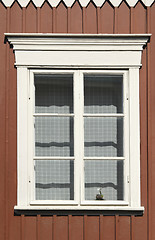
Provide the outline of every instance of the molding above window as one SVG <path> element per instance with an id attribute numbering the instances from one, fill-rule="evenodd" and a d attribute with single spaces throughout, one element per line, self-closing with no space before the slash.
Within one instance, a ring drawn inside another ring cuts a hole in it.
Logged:
<path id="1" fill-rule="evenodd" d="M 143 48 L 149 40 L 151 35 L 149 34 L 81 34 L 22 34 L 6 33 L 5 35 L 8 42 L 12 45 L 15 52 L 15 66 L 26 66 L 49 67 L 53 66 L 53 68 L 58 66 L 61 67 L 79 67 L 86 68 L 90 67 L 105 68 L 120 67 L 118 68 L 141 67 L 141 55 Z M 62 50 L 64 54 L 62 58 Z"/>

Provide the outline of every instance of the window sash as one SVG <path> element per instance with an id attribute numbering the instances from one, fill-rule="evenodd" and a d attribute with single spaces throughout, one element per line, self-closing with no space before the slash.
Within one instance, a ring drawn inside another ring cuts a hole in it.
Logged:
<path id="1" fill-rule="evenodd" d="M 74 187 L 75 191 L 75 196 L 74 201 L 69 200 L 69 202 L 73 202 L 78 205 L 83 204 L 85 205 L 85 202 L 89 202 L 86 205 L 92 204 L 92 201 L 88 201 L 84 200 L 84 171 L 81 169 L 84 169 L 84 161 L 89 159 L 90 160 L 99 160 L 97 159 L 104 160 L 125 160 L 124 169 L 124 200 L 120 202 L 128 202 L 129 192 L 129 185 L 126 180 L 129 173 L 129 155 L 128 136 L 129 138 L 128 131 L 128 104 L 126 100 L 128 86 L 127 79 L 127 71 L 105 71 L 97 70 L 93 71 L 93 70 L 88 71 L 78 70 L 73 71 L 53 70 L 55 71 L 49 70 L 31 70 L 30 73 L 29 91 L 31 96 L 31 107 L 29 107 L 29 112 L 30 110 L 32 116 L 31 120 L 33 123 L 33 118 L 37 116 L 57 116 L 61 117 L 68 116 L 74 116 L 74 151 L 75 157 L 45 157 L 33 156 L 31 148 L 31 159 L 36 160 L 46 159 L 47 160 L 56 159 L 60 160 L 71 159 L 75 161 L 75 183 Z M 84 125 L 83 123 L 84 117 L 124 117 L 124 141 L 125 157 L 100 157 L 102 158 L 94 157 L 84 157 Z M 45 74 L 45 73 L 54 74 L 73 73 L 73 86 L 74 108 L 75 113 L 71 114 L 58 114 L 34 113 L 34 108 L 33 104 L 34 100 L 34 73 Z M 84 80 L 84 73 L 105 74 L 109 73 L 112 75 L 119 74 L 123 74 L 123 83 L 124 109 L 123 114 L 88 114 L 84 113 L 84 92 L 83 88 Z M 34 197 L 34 172 L 35 171 L 31 170 L 32 180 L 33 178 L 33 183 L 31 189 L 31 203 L 39 202 Z M 80 150 L 77 147 L 79 142 L 82 142 Z M 33 129 L 31 136 L 32 140 L 34 135 L 34 131 Z M 50 200 L 51 204 L 55 204 L 55 200 Z M 99 205 L 101 204 L 95 201 L 95 205 Z M 104 201 L 103 205 L 106 204 L 107 201 Z M 47 200 L 43 200 L 43 204 Z M 60 206 L 62 201 L 59 201 Z M 116 201 L 116 206 L 119 201 Z M 31 123 L 31 130 L 33 128 Z M 78 131 L 80 127 L 81 131 Z M 65 204 L 63 200 L 63 204 Z"/>

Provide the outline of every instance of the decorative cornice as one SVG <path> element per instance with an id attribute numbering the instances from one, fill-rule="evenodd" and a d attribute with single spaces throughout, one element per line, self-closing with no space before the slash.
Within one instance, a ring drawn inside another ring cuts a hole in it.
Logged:
<path id="1" fill-rule="evenodd" d="M 69 50 L 76 50 L 80 48 L 84 48 L 82 47 L 88 45 L 90 49 L 91 50 L 97 46 L 99 47 L 99 51 L 106 47 L 107 48 L 112 45 L 114 49 L 112 50 L 118 50 L 119 46 L 120 46 L 125 49 L 127 45 L 127 49 L 132 48 L 132 50 L 134 50 L 134 46 L 138 47 L 139 46 L 141 50 L 144 45 L 149 41 L 151 34 L 65 34 L 41 33 L 5 33 L 5 41 L 7 41 L 13 46 L 15 50 L 26 50 L 31 49 L 31 45 L 32 46 L 39 49 L 44 50 L 56 50 L 58 47 L 59 51 L 62 45 L 63 46 L 64 50 L 69 47 L 68 51 Z"/>
<path id="2" fill-rule="evenodd" d="M 79 4 L 80 3 L 82 7 L 86 7 L 90 2 L 90 1 L 95 3 L 96 7 L 101 7 L 103 5 L 106 0 L 79 0 Z M 62 0 L 47 0 L 51 7 L 57 7 Z M 21 7 L 26 7 L 28 5 L 31 0 L 18 0 L 18 4 L 19 3 Z M 11 7 L 11 5 L 17 0 L 1 0 L 6 7 Z M 41 7 L 45 1 L 46 0 L 32 0 L 32 1 L 36 7 Z M 114 7 L 118 7 L 121 4 L 122 0 L 109 0 L 109 1 Z M 126 0 L 127 4 L 131 7 L 134 7 L 137 3 L 140 0 Z M 147 6 L 151 6 L 155 1 L 155 0 L 141 0 L 142 3 L 147 7 Z M 63 0 L 63 1 L 67 7 L 71 7 L 74 4 L 75 0 Z"/>
<path id="3" fill-rule="evenodd" d="M 13 48 L 15 52 L 15 62 L 16 66 L 31 66 L 49 66 L 47 67 L 55 66 L 63 66 L 68 67 L 72 66 L 77 67 L 89 67 L 93 66 L 98 67 L 120 67 L 118 68 L 127 67 L 135 67 L 139 68 L 141 65 L 141 54 L 144 46 L 146 45 L 150 38 L 151 34 L 45 34 L 5 33 L 5 41 L 8 41 Z"/>

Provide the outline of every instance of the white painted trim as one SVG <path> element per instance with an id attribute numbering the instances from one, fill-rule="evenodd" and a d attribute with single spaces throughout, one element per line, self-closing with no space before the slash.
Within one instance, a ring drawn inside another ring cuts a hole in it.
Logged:
<path id="1" fill-rule="evenodd" d="M 79 145 L 80 138 L 80 134 L 79 130 L 80 126 L 80 121 L 79 117 L 80 107 L 78 103 L 79 101 L 79 80 L 78 75 L 79 77 L 79 73 L 77 70 L 74 74 L 73 89 L 73 94 L 74 112 L 74 116 L 75 114 L 74 121 L 74 154 L 75 158 L 74 165 L 74 174 L 75 172 L 74 179 L 74 193 L 75 201 L 77 201 L 79 205 L 80 194 L 80 190 L 79 192 L 80 187 L 80 183 L 81 167 L 79 161 L 79 160 L 81 157 L 81 153 L 78 148 L 77 146 Z"/>
<path id="2" fill-rule="evenodd" d="M 79 101 L 80 99 L 79 106 L 82 106 L 80 107 L 79 108 L 79 113 L 80 119 L 79 117 L 80 129 L 81 129 L 80 134 L 80 140 L 79 142 L 81 143 L 80 160 L 79 165 L 80 163 L 80 197 L 80 205 L 82 200 L 83 202 L 84 198 L 84 120 L 83 116 L 84 112 L 84 85 L 83 72 L 81 71 L 79 71 Z"/>
<path id="3" fill-rule="evenodd" d="M 27 138 L 28 144 L 28 162 L 30 179 L 29 180 L 29 198 L 28 205 L 35 197 L 35 183 L 34 181 L 35 177 L 34 164 L 33 157 L 35 154 L 35 129 L 34 127 L 35 123 L 35 119 L 33 116 L 33 115 L 35 111 L 35 92 L 34 79 L 34 75 L 33 71 L 28 70 L 29 72 L 29 88 L 28 111 L 29 111 L 28 114 L 28 140 Z M 31 141 L 31 144 L 29 144 L 29 141 Z"/>
<path id="4" fill-rule="evenodd" d="M 81 207 L 77 206 L 40 206 L 42 205 L 36 206 L 30 206 L 24 205 L 26 206 L 15 206 L 14 209 L 17 210 L 102 210 L 115 211 L 144 211 L 144 207 L 137 207 L 121 206 L 79 206 Z"/>
<path id="5" fill-rule="evenodd" d="M 123 117 L 124 132 L 123 137 L 124 141 L 123 147 L 124 145 L 124 157 L 109 157 L 111 158 L 103 157 L 84 157 L 84 160 L 124 160 L 124 200 L 126 200 L 126 204 L 129 199 L 129 185 L 127 181 L 127 177 L 129 176 L 129 123 L 128 100 L 126 99 L 126 95 L 128 95 L 128 71 L 124 71 L 116 70 L 118 71 L 113 70 L 109 71 L 105 70 L 103 71 L 95 70 L 97 71 L 91 70 L 81 70 L 81 71 L 84 75 L 85 73 L 92 74 L 118 75 L 122 75 L 123 77 L 123 114 L 83 114 L 83 117 Z M 87 201 L 82 198 L 82 200 L 81 204 L 87 205 L 88 204 L 93 205 L 97 202 L 95 201 Z M 115 201 L 114 201 L 103 201 L 96 204 L 103 205 L 107 204 L 107 202 L 109 202 L 109 205 L 115 205 Z M 121 203 L 125 201 L 120 201 Z M 119 201 L 116 202 L 119 204 Z M 127 206 L 129 203 L 128 201 L 128 203 Z"/>
<path id="6" fill-rule="evenodd" d="M 128 68 L 128 66 L 133 67 L 140 67 L 141 65 L 140 58 L 141 60 L 141 51 L 110 51 L 112 50 L 104 51 L 87 51 L 83 50 L 75 51 L 48 51 L 50 50 L 46 51 L 15 51 L 16 59 L 16 64 L 17 66 L 21 65 L 26 66 L 34 66 L 34 65 L 39 67 L 42 66 L 54 66 L 67 67 L 65 66 L 79 67 L 83 68 L 85 66 L 93 68 L 96 67 L 108 66 L 112 68 L 116 66 L 121 66 L 125 68 Z M 62 56 L 62 52 L 63 52 L 63 58 Z"/>
<path id="7" fill-rule="evenodd" d="M 78 203 L 75 199 L 75 201 L 71 200 L 34 200 L 30 202 L 30 205 L 53 205 L 53 206 L 55 205 L 60 206 L 58 205 L 63 205 L 67 206 L 67 205 L 71 206 L 74 205 L 78 205 Z"/>
<path id="8" fill-rule="evenodd" d="M 32 50 L 41 50 L 43 51 L 48 50 L 52 51 L 53 50 L 64 50 L 69 51 L 78 50 L 76 51 L 83 50 L 100 50 L 98 51 L 107 50 L 112 50 L 117 51 L 119 50 L 124 51 L 131 50 L 133 51 L 142 50 L 143 46 L 147 43 L 151 34 L 48 34 L 40 33 L 42 34 L 20 33 L 19 34 L 13 33 L 5 33 L 6 38 L 13 46 L 13 50 L 27 50 L 25 51 Z"/>
<path id="9" fill-rule="evenodd" d="M 27 68 L 19 68 L 17 72 L 17 166 L 18 170 L 17 175 L 17 202 L 18 206 L 27 205 L 28 199 L 28 180 L 27 182 L 28 174 L 28 147 L 27 143 L 28 135 L 27 137 L 28 129 L 28 125 L 27 121 L 28 113 L 28 103 L 27 99 L 28 95 L 28 79 Z"/>
<path id="10" fill-rule="evenodd" d="M 74 117 L 74 114 L 59 114 L 45 113 L 34 113 L 33 116 L 35 117 L 40 116 L 53 117 Z"/>
<path id="11" fill-rule="evenodd" d="M 80 205 L 85 206 L 94 206 L 98 205 L 103 206 L 128 206 L 129 204 L 129 202 L 123 201 L 117 200 L 119 201 L 112 200 L 114 201 L 106 200 L 97 201 L 99 200 L 94 201 L 96 200 L 92 201 L 94 200 L 90 201 L 86 200 L 80 203 L 82 204 Z"/>
<path id="12" fill-rule="evenodd" d="M 42 156 L 44 157 L 40 157 L 34 156 L 33 159 L 36 160 L 73 160 L 76 158 L 72 157 L 47 157 L 49 156 L 46 157 Z"/>
<path id="13" fill-rule="evenodd" d="M 130 176 L 129 174 L 130 180 L 130 198 L 131 206 L 133 207 L 142 205 L 141 204 L 140 198 L 141 200 L 140 191 L 140 126 L 139 105 L 139 70 L 137 69 L 129 69 L 129 88 L 130 116 L 130 160 L 131 158 L 130 162 Z"/>
<path id="14" fill-rule="evenodd" d="M 48 4 L 49 3 L 51 7 L 57 7 L 61 1 L 62 0 L 48 0 Z M 105 2 L 105 0 L 92 0 L 96 7 L 101 7 Z M 122 0 L 109 0 L 109 1 L 114 7 L 118 7 L 121 4 Z M 16 1 L 14 0 L 2 0 L 3 4 L 7 7 L 11 7 L 11 5 Z M 44 1 L 45 0 L 33 0 L 33 4 L 37 7 L 41 7 L 43 5 Z M 19 3 L 21 7 L 27 7 L 28 3 L 29 5 L 30 0 L 18 0 Z M 134 7 L 137 3 L 140 0 L 126 0 L 126 1 L 130 7 Z M 72 7 L 75 1 L 73 0 L 63 0 L 63 1 L 67 7 Z M 90 0 L 79 0 L 80 5 L 83 7 L 87 7 L 90 2 Z M 145 6 L 151 6 L 153 4 L 154 0 L 141 0 Z"/>
<path id="15" fill-rule="evenodd" d="M 124 114 L 118 114 L 120 113 L 116 114 L 89 114 L 85 113 L 84 112 L 83 117 L 124 117 Z"/>
<path id="16" fill-rule="evenodd" d="M 141 54 L 143 47 L 149 40 L 151 34 L 145 34 L 141 35 L 137 34 L 108 34 L 93 34 L 64 34 L 20 34 L 9 33 L 5 34 L 8 41 L 13 47 L 15 51 L 15 66 L 40 67 L 59 67 L 59 69 L 63 67 L 88 68 L 101 68 L 106 67 L 111 68 L 122 67 L 127 68 L 132 67 L 136 67 L 136 68 L 141 66 Z"/>
<path id="17" fill-rule="evenodd" d="M 123 160 L 126 158 L 122 157 L 84 157 L 84 160 Z"/>
<path id="18" fill-rule="evenodd" d="M 124 71 L 123 76 L 123 84 L 124 88 L 123 89 L 123 104 L 124 122 L 123 120 L 124 128 L 124 158 L 125 156 L 124 165 L 124 199 L 129 202 L 129 205 L 131 205 L 131 203 L 129 201 L 129 180 L 128 182 L 129 174 L 129 162 L 133 160 L 130 160 L 129 150 L 130 148 L 129 141 L 130 131 L 129 110 L 129 83 L 128 72 L 126 71 Z"/>

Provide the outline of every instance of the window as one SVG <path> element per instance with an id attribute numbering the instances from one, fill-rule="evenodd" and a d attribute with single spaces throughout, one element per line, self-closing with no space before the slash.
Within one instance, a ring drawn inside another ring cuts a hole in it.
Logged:
<path id="1" fill-rule="evenodd" d="M 67 71 L 60 70 L 54 71 L 45 71 L 31 70 L 32 76 L 30 88 L 34 89 L 29 99 L 31 108 L 34 109 L 29 129 L 33 129 L 31 137 L 34 143 L 29 145 L 29 152 L 33 152 L 29 159 L 33 159 L 34 171 L 32 179 L 34 180 L 33 195 L 34 205 L 39 199 L 39 203 L 43 204 L 47 201 L 51 204 L 68 204 L 72 201 L 72 204 L 88 204 L 101 205 L 110 203 L 111 200 L 113 204 L 127 204 L 127 191 L 126 180 L 128 175 L 126 171 L 128 167 L 128 147 L 125 149 L 126 138 L 128 138 L 128 125 L 125 129 L 125 122 L 128 118 L 127 113 L 127 99 L 125 99 L 127 91 L 127 79 L 125 71 L 81 71 L 83 70 Z M 103 198 L 100 201 L 96 202 L 100 190 L 104 194 Z"/>
<path id="2" fill-rule="evenodd" d="M 149 39 L 149 35 L 82 35 L 6 34 L 9 42 L 14 46 L 17 70 L 18 110 L 18 200 L 16 209 L 89 209 L 143 210 L 140 200 L 140 166 L 139 101 L 139 68 L 141 64 L 141 55 L 142 49 Z"/>

